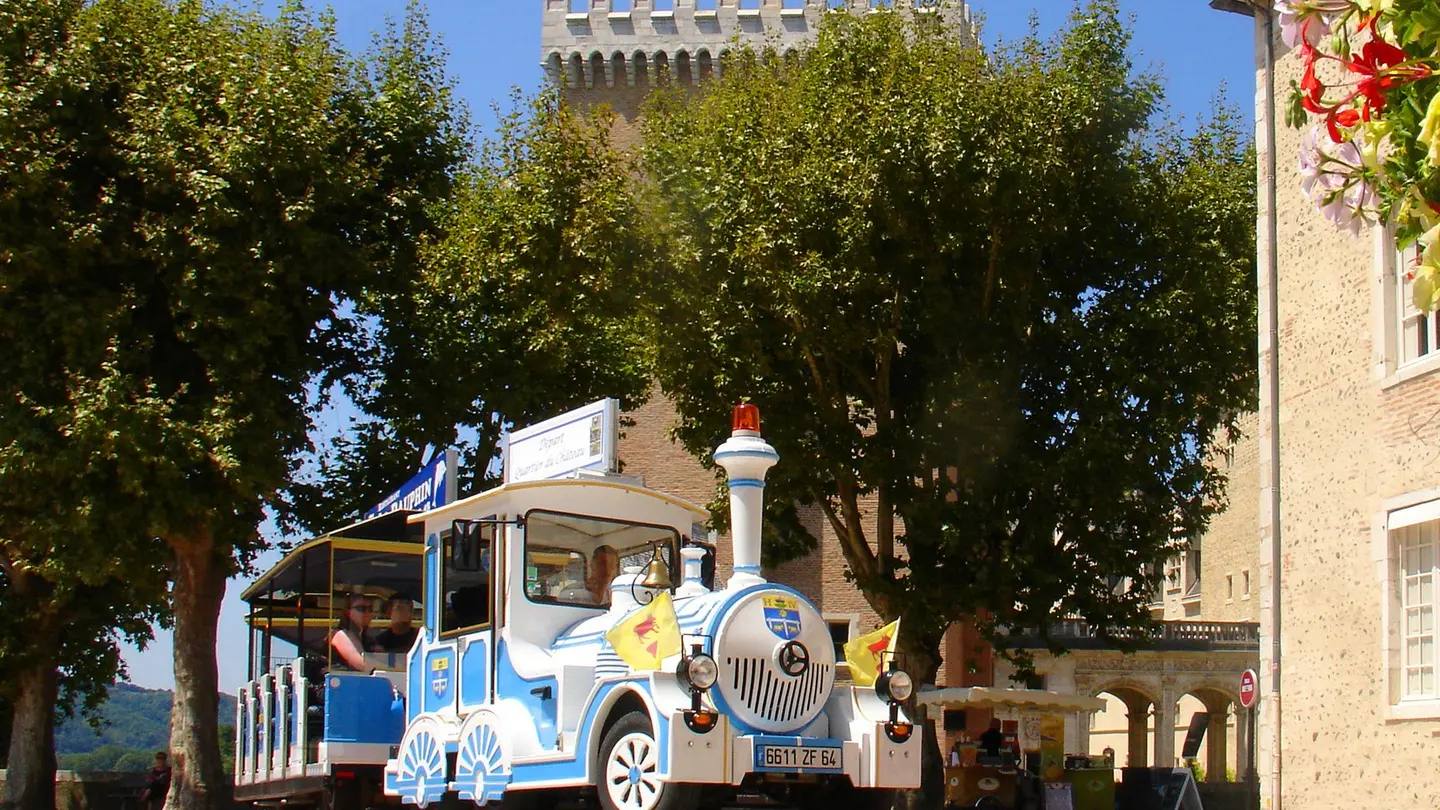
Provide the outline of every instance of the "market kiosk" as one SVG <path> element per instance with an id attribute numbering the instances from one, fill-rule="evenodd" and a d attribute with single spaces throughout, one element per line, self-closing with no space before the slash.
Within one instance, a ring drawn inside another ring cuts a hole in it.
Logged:
<path id="1" fill-rule="evenodd" d="M 1104 710 L 1103 699 L 1038 690 L 985 687 L 961 687 L 922 691 L 916 697 L 918 704 L 946 709 L 992 708 L 1001 720 L 1005 741 L 1000 757 L 985 757 L 974 741 L 961 741 L 953 759 L 946 753 L 946 806 L 952 808 L 1003 808 L 1007 810 L 1051 810 L 1058 807 L 1074 810 L 1114 810 L 1114 774 L 1110 767 L 1091 767 L 1089 757 L 1064 755 L 1064 724 L 1068 714 Z"/>

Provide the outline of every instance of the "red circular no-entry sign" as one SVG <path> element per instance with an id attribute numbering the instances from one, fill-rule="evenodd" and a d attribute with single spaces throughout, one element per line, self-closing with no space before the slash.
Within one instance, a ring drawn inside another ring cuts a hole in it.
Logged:
<path id="1" fill-rule="evenodd" d="M 1258 689 L 1257 676 L 1254 670 L 1246 669 L 1240 677 L 1239 699 L 1243 708 L 1252 708 L 1258 700 Z"/>

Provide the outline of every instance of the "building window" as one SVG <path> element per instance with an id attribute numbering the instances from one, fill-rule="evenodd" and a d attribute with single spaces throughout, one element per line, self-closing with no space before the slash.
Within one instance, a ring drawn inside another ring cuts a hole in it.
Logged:
<path id="1" fill-rule="evenodd" d="M 826 620 L 834 650 L 834 654 L 837 664 L 844 665 L 845 661 L 844 645 L 851 640 L 851 631 L 854 621 L 848 617 L 827 618 Z"/>
<path id="2" fill-rule="evenodd" d="M 1226 574 L 1226 600 L 1233 600 L 1234 596 L 1234 576 Z"/>
<path id="3" fill-rule="evenodd" d="M 1248 599 L 1251 593 L 1250 577 L 1250 573 L 1247 569 L 1242 572 L 1242 597 Z"/>
<path id="4" fill-rule="evenodd" d="M 943 731 L 952 733 L 964 731 L 968 728 L 966 710 L 960 709 L 943 709 Z"/>
<path id="5" fill-rule="evenodd" d="M 1396 360 L 1401 365 L 1416 361 L 1440 350 L 1440 320 L 1435 313 L 1423 312 L 1413 305 L 1413 282 L 1410 277 L 1420 253 L 1418 244 L 1401 251 L 1397 251 L 1394 260 L 1398 352 Z"/>
<path id="6" fill-rule="evenodd" d="M 1201 549 L 1190 549 L 1185 552 L 1184 560 L 1185 594 L 1186 599 L 1199 597 L 1201 593 Z"/>
<path id="7" fill-rule="evenodd" d="M 1399 561 L 1401 697 L 1407 700 L 1436 698 L 1436 629 L 1435 624 L 1436 592 L 1437 539 L 1440 535 L 1440 522 L 1431 521 L 1401 528 L 1395 532 Z"/>

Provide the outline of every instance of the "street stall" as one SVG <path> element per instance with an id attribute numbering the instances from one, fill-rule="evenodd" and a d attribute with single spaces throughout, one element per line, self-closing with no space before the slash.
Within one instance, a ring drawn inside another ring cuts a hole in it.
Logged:
<path id="1" fill-rule="evenodd" d="M 1065 720 L 1068 715 L 1105 709 L 1103 699 L 1040 690 L 987 687 L 953 687 L 919 692 L 916 698 L 918 704 L 946 709 L 992 709 L 1000 721 L 1003 742 L 998 756 L 989 755 L 974 741 L 963 739 L 946 758 L 946 806 L 953 808 L 1003 808 L 1007 810 L 1114 810 L 1114 772 L 1106 767 L 1091 768 L 1088 756 L 1065 756 Z"/>

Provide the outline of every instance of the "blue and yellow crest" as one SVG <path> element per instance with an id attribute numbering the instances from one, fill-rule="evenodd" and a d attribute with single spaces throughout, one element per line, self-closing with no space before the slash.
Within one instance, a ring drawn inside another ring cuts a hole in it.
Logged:
<path id="1" fill-rule="evenodd" d="M 431 658 L 431 687 L 434 694 L 438 697 L 443 697 L 449 689 L 451 682 L 449 676 L 450 658 L 447 654 Z"/>
<path id="2" fill-rule="evenodd" d="M 802 627 L 798 600 L 790 596 L 768 595 L 762 597 L 763 612 L 767 628 L 781 639 L 792 640 L 800 635 Z"/>

